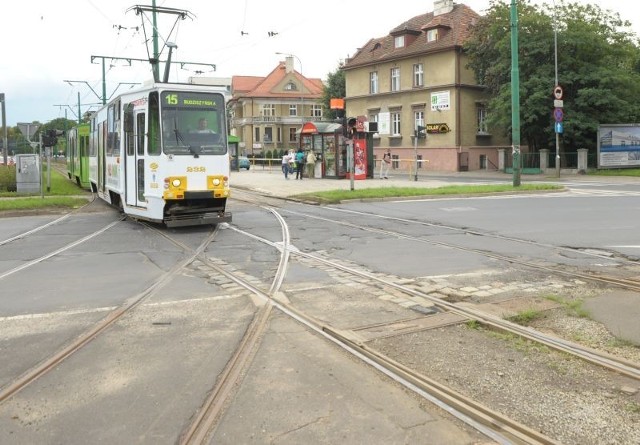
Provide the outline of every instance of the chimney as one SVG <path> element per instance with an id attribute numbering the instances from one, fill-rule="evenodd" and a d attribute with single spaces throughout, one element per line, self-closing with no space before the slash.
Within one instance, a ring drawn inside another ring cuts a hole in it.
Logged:
<path id="1" fill-rule="evenodd" d="M 285 62 L 285 71 L 287 74 L 292 73 L 295 71 L 294 68 L 294 58 L 291 56 L 287 56 Z"/>
<path id="2" fill-rule="evenodd" d="M 453 0 L 435 0 L 434 3 L 434 17 L 439 15 L 446 14 L 452 11 L 453 9 Z"/>

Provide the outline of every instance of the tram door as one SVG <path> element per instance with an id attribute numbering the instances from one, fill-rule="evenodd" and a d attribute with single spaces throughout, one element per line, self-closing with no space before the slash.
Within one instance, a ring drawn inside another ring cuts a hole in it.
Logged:
<path id="1" fill-rule="evenodd" d="M 132 206 L 142 207 L 146 206 L 144 195 L 145 139 L 145 127 L 146 121 L 144 112 L 139 112 L 134 114 L 134 129 L 133 136 L 127 145 L 126 167 L 126 201 L 127 205 Z"/>

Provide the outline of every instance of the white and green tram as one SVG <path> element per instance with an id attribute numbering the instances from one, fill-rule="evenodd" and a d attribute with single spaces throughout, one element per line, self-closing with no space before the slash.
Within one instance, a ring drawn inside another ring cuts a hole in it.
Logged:
<path id="1" fill-rule="evenodd" d="M 89 178 L 92 190 L 101 198 L 113 205 L 120 207 L 129 217 L 164 224 L 169 227 L 212 224 L 231 221 L 231 214 L 226 212 L 226 204 L 230 194 L 229 181 L 230 162 L 228 153 L 225 105 L 226 91 L 218 87 L 188 84 L 156 84 L 121 94 L 97 111 L 92 118 L 89 148 Z"/>

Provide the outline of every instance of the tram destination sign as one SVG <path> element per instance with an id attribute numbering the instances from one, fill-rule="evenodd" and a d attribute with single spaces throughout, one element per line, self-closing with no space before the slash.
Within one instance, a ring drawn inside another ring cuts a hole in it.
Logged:
<path id="1" fill-rule="evenodd" d="M 164 106 L 175 106 L 183 108 L 205 108 L 209 109 L 218 107 L 218 103 L 222 103 L 220 93 L 185 92 L 167 91 L 162 94 Z"/>

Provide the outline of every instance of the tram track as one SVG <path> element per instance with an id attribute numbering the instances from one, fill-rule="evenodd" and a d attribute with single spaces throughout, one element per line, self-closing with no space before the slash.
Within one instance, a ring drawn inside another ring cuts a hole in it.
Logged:
<path id="1" fill-rule="evenodd" d="M 272 292 L 259 289 L 240 276 L 201 256 L 200 260 L 215 270 L 248 289 L 265 301 L 266 306 L 275 308 L 308 328 L 312 331 L 421 396 L 500 444 L 557 444 L 554 440 L 455 391 L 399 364 L 349 337 L 347 333 L 319 321 L 311 315 L 286 302 L 274 299 Z M 246 366 L 245 359 L 236 365 L 234 358 L 226 372 L 218 378 L 222 383 L 216 386 L 194 421 L 181 435 L 180 444 L 202 443 L 215 428 L 215 421 L 220 415 L 220 410 L 228 394 L 228 387 L 236 384 L 240 368 Z M 259 328 L 248 330 L 248 336 L 252 339 L 257 338 L 266 325 L 267 310 L 263 309 L 258 315 L 259 321 L 252 323 Z M 229 227 L 233 230 L 277 248 L 282 251 L 282 258 L 289 249 L 287 242 L 281 244 L 265 240 L 258 236 Z M 255 348 L 256 344 L 254 340 L 248 340 L 241 345 L 236 352 L 237 357 L 248 357 L 247 349 Z M 305 255 L 292 249 L 288 255 Z"/>
<path id="2" fill-rule="evenodd" d="M 484 312 L 448 302 L 407 286 L 397 284 L 381 278 L 372 273 L 360 271 L 331 260 L 324 259 L 317 255 L 307 253 L 296 250 L 292 254 L 314 260 L 357 276 L 389 286 L 406 294 L 423 298 L 431 302 L 437 307 L 503 331 L 508 332 L 575 356 L 640 381 L 640 364 L 627 361 L 576 343 L 540 333 L 534 330 Z M 559 275 L 617 287 L 631 291 L 640 292 L 640 282 L 633 278 L 621 278 L 599 274 L 591 274 L 570 270 L 564 270 L 557 265 L 549 266 L 505 255 L 451 243 L 427 239 L 406 234 L 393 230 L 375 228 L 283 208 L 285 213 L 351 228 L 415 242 L 453 249 L 482 256 L 555 275 Z M 568 250 L 568 248 L 503 236 L 438 224 L 437 227 L 501 239 L 561 250 Z M 432 223 L 422 223 L 400 218 L 381 217 L 395 221 L 434 226 Z M 273 242 L 251 234 L 246 235 L 259 241 L 278 247 Z M 341 212 L 354 213 L 360 216 L 380 217 L 370 214 L 341 209 L 336 209 Z M 604 257 L 596 253 L 577 251 L 586 256 Z M 636 261 L 624 260 L 631 264 L 637 265 Z"/>
<path id="3" fill-rule="evenodd" d="M 318 255 L 295 250 L 290 254 L 315 261 L 361 278 L 365 278 L 373 282 L 378 283 L 401 292 L 407 295 L 421 297 L 431 302 L 438 308 L 493 327 L 502 331 L 511 333 L 561 351 L 640 381 L 640 364 L 633 363 L 586 347 L 579 344 L 544 334 L 534 330 L 484 312 L 452 303 L 402 284 L 398 284 L 375 274 L 344 265 L 336 261 L 324 258 Z M 246 235 L 274 247 L 280 247 L 271 241 L 251 234 Z M 233 229 L 238 231 L 242 233 L 239 229 Z"/>
<path id="4" fill-rule="evenodd" d="M 54 369 L 73 354 L 80 350 L 130 312 L 152 296 L 168 283 L 176 275 L 195 259 L 213 239 L 217 232 L 217 228 L 209 234 L 196 250 L 188 249 L 194 253 L 175 265 L 145 289 L 127 299 L 123 304 L 111 311 L 97 323 L 92 326 L 61 349 L 43 360 L 0 389 L 0 405 L 50 371 Z M 25 269 L 29 265 L 36 264 L 61 252 L 67 250 L 104 232 L 122 220 L 117 220 L 82 239 L 68 245 L 63 248 L 35 260 L 24 267 L 14 269 L 0 276 L 1 278 Z"/>
<path id="5" fill-rule="evenodd" d="M 326 337 L 346 350 L 353 350 L 355 354 L 359 354 L 372 366 L 427 398 L 435 399 L 429 392 L 453 393 L 451 402 L 442 402 L 443 409 L 450 411 L 449 406 L 453 406 L 461 419 L 467 418 L 489 437 L 493 438 L 497 443 L 558 443 L 518 423 L 513 423 L 507 418 L 502 418 L 491 410 L 480 405 L 474 406 L 472 401 L 455 402 L 456 398 L 466 398 L 437 385 L 420 375 L 386 357 L 373 351 L 346 332 L 346 333 L 319 322 L 312 317 L 291 306 L 274 300 L 274 296 L 282 286 L 290 256 L 306 255 L 291 247 L 286 223 L 277 212 L 270 208 L 264 207 L 279 218 L 282 229 L 282 241 L 273 242 L 252 234 L 239 232 L 254 239 L 281 251 L 276 275 L 270 284 L 265 284 L 265 290 L 260 290 L 240 276 L 226 270 L 208 259 L 205 252 L 206 246 L 195 249 L 189 247 L 177 240 L 177 245 L 193 254 L 191 258 L 200 260 L 210 268 L 223 274 L 265 300 L 265 304 L 257 313 L 240 346 L 221 377 L 203 406 L 198 412 L 192 423 L 180 438 L 180 443 L 203 443 L 208 437 L 224 409 L 224 402 L 233 394 L 233 388 L 241 378 L 242 371 L 252 361 L 252 353 L 259 345 L 260 338 L 274 308 L 281 310 L 300 322 L 314 326 L 313 331 Z M 347 272 L 349 268 L 315 254 L 305 257 L 311 261 L 330 261 L 326 265 Z M 382 279 L 381 284 L 388 282 L 397 290 L 414 290 L 406 286 L 396 287 L 397 283 Z M 371 279 L 372 275 L 366 273 L 359 276 Z M 231 230 L 239 231 L 232 225 Z M 426 298 L 424 293 L 417 294 Z"/>

